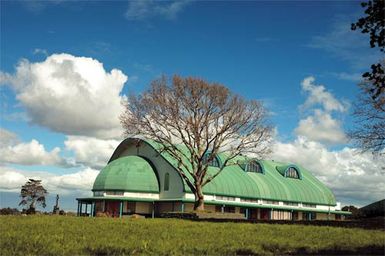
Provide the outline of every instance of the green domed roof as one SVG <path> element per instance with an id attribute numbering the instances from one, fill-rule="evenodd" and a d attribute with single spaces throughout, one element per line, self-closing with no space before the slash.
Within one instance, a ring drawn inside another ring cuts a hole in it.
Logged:
<path id="1" fill-rule="evenodd" d="M 93 191 L 99 191 L 112 190 L 134 192 L 159 193 L 159 184 L 155 172 L 150 164 L 143 158 L 136 156 L 126 156 L 117 159 L 111 162 L 104 168 L 100 172 L 95 180 L 93 187 Z"/>

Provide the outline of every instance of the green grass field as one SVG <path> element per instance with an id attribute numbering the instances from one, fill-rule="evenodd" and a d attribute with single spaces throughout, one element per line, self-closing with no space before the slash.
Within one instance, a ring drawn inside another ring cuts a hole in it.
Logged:
<path id="1" fill-rule="evenodd" d="M 368 248 L 377 248 L 375 253 L 381 253 L 385 240 L 385 232 L 380 230 L 369 230 L 345 228 L 294 225 L 198 222 L 170 219 L 123 219 L 54 216 L 0 216 L 0 255 L 120 255 L 124 254 L 143 255 L 199 255 L 203 254 L 216 255 L 259 254 L 325 254 L 336 253 L 349 254 L 370 252 Z"/>

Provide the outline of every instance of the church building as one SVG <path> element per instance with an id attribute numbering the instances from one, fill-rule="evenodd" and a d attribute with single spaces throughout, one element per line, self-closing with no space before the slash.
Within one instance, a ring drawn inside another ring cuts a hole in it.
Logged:
<path id="1" fill-rule="evenodd" d="M 226 166 L 219 175 L 203 188 L 205 207 L 206 211 L 222 213 L 239 213 L 244 215 L 246 219 L 281 220 L 338 220 L 351 213 L 341 210 L 341 205 L 336 200 L 331 190 L 311 174 L 311 172 L 296 164 L 279 162 L 272 160 L 258 160 L 242 156 L 230 165 Z M 167 153 L 161 151 L 162 145 L 154 141 L 128 138 L 117 147 L 107 165 L 100 172 L 96 178 L 92 188 L 93 196 L 85 198 L 78 198 L 78 215 L 95 216 L 100 213 L 104 213 L 110 216 L 122 217 L 128 215 L 137 214 L 149 217 L 155 217 L 167 212 L 189 212 L 193 210 L 194 196 L 190 189 L 176 169 L 177 161 Z M 209 163 L 209 169 L 221 167 L 221 153 L 214 160 Z"/>

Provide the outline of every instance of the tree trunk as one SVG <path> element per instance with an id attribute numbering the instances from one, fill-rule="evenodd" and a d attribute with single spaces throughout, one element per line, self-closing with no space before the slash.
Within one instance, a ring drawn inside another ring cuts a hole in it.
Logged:
<path id="1" fill-rule="evenodd" d="M 196 190 L 194 194 L 195 196 L 194 210 L 197 211 L 204 211 L 204 197 L 201 184 L 199 184 L 195 183 L 195 186 Z"/>

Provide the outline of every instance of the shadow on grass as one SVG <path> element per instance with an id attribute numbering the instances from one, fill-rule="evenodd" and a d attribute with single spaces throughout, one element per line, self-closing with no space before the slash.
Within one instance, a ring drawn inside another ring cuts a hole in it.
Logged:
<path id="1" fill-rule="evenodd" d="M 316 251 L 311 251 L 306 248 L 300 248 L 294 251 L 288 252 L 283 248 L 275 247 L 277 246 L 263 245 L 263 251 L 272 253 L 275 255 L 385 255 L 385 247 L 377 246 L 371 246 L 363 247 L 352 249 L 347 249 L 335 248 L 327 249 Z M 250 249 L 240 249 L 235 252 L 236 255 L 264 255 L 264 253 L 260 254 L 255 252 Z"/>

